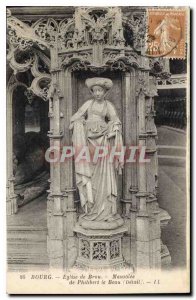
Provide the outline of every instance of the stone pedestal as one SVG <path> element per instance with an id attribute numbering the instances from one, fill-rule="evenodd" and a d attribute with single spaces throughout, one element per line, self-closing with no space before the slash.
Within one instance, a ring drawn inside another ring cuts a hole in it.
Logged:
<path id="1" fill-rule="evenodd" d="M 122 238 L 127 229 L 124 225 L 116 229 L 110 230 L 88 230 L 84 229 L 79 225 L 77 224 L 74 230 L 76 232 L 78 239 L 78 257 L 76 261 L 76 265 L 80 267 L 95 268 L 99 268 L 116 267 L 121 266 L 125 263 L 122 256 Z"/>

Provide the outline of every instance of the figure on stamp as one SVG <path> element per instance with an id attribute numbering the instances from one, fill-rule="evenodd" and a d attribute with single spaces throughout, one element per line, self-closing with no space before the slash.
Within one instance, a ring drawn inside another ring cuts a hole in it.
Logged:
<path id="1" fill-rule="evenodd" d="M 160 37 L 160 48 L 161 52 L 166 53 L 169 51 L 173 50 L 176 47 L 177 43 L 177 39 L 171 38 L 171 30 L 178 31 L 180 31 L 180 27 L 178 23 L 179 23 L 178 19 L 171 18 L 167 13 L 164 18 L 160 24 L 158 25 L 154 31 L 154 35 Z M 175 35 L 178 37 L 179 33 Z"/>
<path id="2" fill-rule="evenodd" d="M 79 223 L 83 228 L 92 229 L 113 229 L 122 225 L 123 221 L 119 214 L 117 214 L 117 177 L 122 168 L 122 161 L 115 156 L 111 161 L 106 152 L 110 149 L 115 149 L 115 153 L 119 152 L 122 148 L 121 122 L 112 103 L 106 100 L 106 94 L 111 89 L 113 84 L 110 79 L 97 77 L 88 79 L 84 82 L 92 94 L 92 99 L 86 101 L 72 117 L 70 127 L 73 131 L 72 139 L 74 148 L 76 152 L 83 147 L 85 159 L 79 161 L 75 158 L 75 165 L 76 183 L 79 190 L 81 204 L 84 212 L 79 218 Z M 105 155 L 100 155 L 101 151 L 105 151 Z"/>

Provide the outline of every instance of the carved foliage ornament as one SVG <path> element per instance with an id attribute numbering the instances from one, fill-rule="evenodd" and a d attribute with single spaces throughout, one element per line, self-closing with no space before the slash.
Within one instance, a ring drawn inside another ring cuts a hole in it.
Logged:
<path id="1" fill-rule="evenodd" d="M 143 78 L 139 78 L 136 86 L 136 96 L 140 96 L 138 95 L 143 94 L 147 97 L 153 97 L 158 95 L 157 92 L 157 90 L 156 85 L 152 84 L 151 82 L 150 86 L 147 81 Z"/>
<path id="2" fill-rule="evenodd" d="M 9 52 L 7 56 L 7 59 L 9 62 L 10 67 L 13 69 L 15 75 L 16 74 L 19 72 L 24 72 L 31 68 L 31 67 L 33 64 L 34 59 L 34 55 L 31 53 L 29 53 L 29 58 L 24 60 L 24 62 L 18 62 L 16 58 L 18 52 L 12 45 L 9 50 Z"/>
<path id="3" fill-rule="evenodd" d="M 51 82 L 51 76 L 45 72 L 40 72 L 39 67 L 40 65 L 39 56 L 43 63 L 43 65 L 48 63 L 48 69 L 50 62 L 47 58 L 43 60 L 44 54 L 41 52 L 34 50 L 32 46 L 36 43 L 42 49 L 47 47 L 47 43 L 44 42 L 43 35 L 41 36 L 40 32 L 38 29 L 39 27 L 37 23 L 34 24 L 34 28 L 29 26 L 11 15 L 10 11 L 8 10 L 7 20 L 8 32 L 8 42 L 9 46 L 8 50 L 7 59 L 11 68 L 12 68 L 15 75 L 19 72 L 25 72 L 30 70 L 34 78 L 28 90 L 32 92 L 46 101 L 50 80 Z M 50 26 L 50 23 L 47 25 Z"/>
<path id="4" fill-rule="evenodd" d="M 10 56 L 13 60 L 13 53 L 16 49 L 22 51 L 32 49 L 35 44 L 42 49 L 46 48 L 50 49 L 54 47 L 57 49 L 57 53 L 62 51 L 62 57 L 60 63 L 60 67 L 65 67 L 74 64 L 73 69 L 83 69 L 87 66 L 103 68 L 108 65 L 112 70 L 118 70 L 125 71 L 128 69 L 123 65 L 138 67 L 142 67 L 141 55 L 134 53 L 135 49 L 140 52 L 143 45 L 143 40 L 145 29 L 144 23 L 145 17 L 145 12 L 132 12 L 130 16 L 123 16 L 120 7 L 80 7 L 75 9 L 73 19 L 66 19 L 58 22 L 51 18 L 42 18 L 30 26 L 15 18 L 8 13 L 8 41 L 10 48 Z M 75 64 L 76 60 L 80 61 L 80 66 Z M 128 32 L 128 41 L 126 32 Z"/>
<path id="5" fill-rule="evenodd" d="M 81 243 L 80 248 L 81 256 L 85 258 L 85 259 L 89 259 L 90 257 L 90 245 L 89 241 L 82 239 L 81 238 Z"/>
<path id="6" fill-rule="evenodd" d="M 141 59 L 141 55 L 134 53 L 135 50 L 140 51 L 144 45 L 144 40 L 146 28 L 145 25 L 145 11 L 134 11 L 127 13 L 125 12 L 123 17 L 120 7 L 80 7 L 75 9 L 75 13 L 72 19 L 66 19 L 58 22 L 51 18 L 42 18 L 30 26 L 12 16 L 8 13 L 8 42 L 10 46 L 10 56 L 13 60 L 13 52 L 17 49 L 23 51 L 30 49 L 36 44 L 42 49 L 46 48 L 57 47 L 57 51 L 64 53 L 64 57 L 60 63 L 60 66 L 66 66 L 70 65 L 77 60 L 81 60 L 81 66 L 88 65 L 103 68 L 105 64 L 111 66 L 111 69 L 124 70 L 122 62 L 131 66 L 137 67 L 141 67 L 143 63 Z M 99 55 L 104 55 L 103 59 L 98 62 L 94 60 L 95 53 L 93 54 L 95 45 L 98 49 Z M 127 39 L 126 31 L 129 34 Z"/>
<path id="7" fill-rule="evenodd" d="M 89 65 L 92 64 L 92 54 L 87 52 L 81 52 L 83 53 L 79 53 L 67 54 L 66 55 L 61 57 L 61 66 L 66 67 L 73 64 L 80 62 L 83 64 Z"/>
<path id="8" fill-rule="evenodd" d="M 65 36 L 67 40 L 64 44 L 69 48 L 79 48 L 92 45 L 93 44 L 101 44 L 114 45 L 118 46 L 120 45 L 124 45 L 124 41 L 123 32 L 121 11 L 120 8 L 114 7 L 116 8 L 95 8 L 97 7 L 91 8 L 76 8 L 74 16 L 74 28 L 70 21 L 69 26 L 66 28 L 67 32 Z"/>
<path id="9" fill-rule="evenodd" d="M 117 7 L 97 7 L 88 8 L 76 8 L 73 19 L 67 19 L 63 20 L 59 23 L 52 18 L 43 18 L 37 21 L 31 26 L 24 23 L 11 15 L 10 11 L 8 9 L 7 19 L 9 43 L 22 50 L 30 49 L 35 42 L 41 49 L 53 47 L 57 42 L 59 50 L 66 49 L 76 49 L 90 46 L 97 43 L 110 46 L 121 47 L 127 46 L 130 47 L 129 43 L 125 41 L 124 33 L 125 29 L 125 24 L 131 34 L 131 38 L 135 44 L 135 49 L 140 51 L 143 46 L 143 41 L 145 33 L 144 19 L 144 13 L 137 13 L 137 15 L 133 13 L 127 18 L 122 16 L 121 8 Z"/>
<path id="10" fill-rule="evenodd" d="M 106 260 L 107 258 L 107 251 L 106 242 L 103 242 L 99 241 L 101 242 L 97 241 L 99 242 L 94 242 L 93 244 L 92 259 L 95 260 Z"/>
<path id="11" fill-rule="evenodd" d="M 33 45 L 35 43 L 42 49 L 48 48 L 48 44 L 40 37 L 36 33 L 35 28 L 31 27 L 25 23 L 16 18 L 12 16 L 10 11 L 8 9 L 7 12 L 7 22 L 8 42 L 9 44 L 14 46 L 14 48 L 23 51 L 30 49 Z"/>
<path id="12" fill-rule="evenodd" d="M 15 54 L 16 53 L 12 52 L 13 56 L 9 55 L 9 57 L 10 67 L 14 70 L 14 74 L 16 74 L 20 72 L 25 72 L 29 70 L 30 70 L 34 78 L 33 79 L 29 88 L 28 89 L 33 92 L 33 93 L 39 97 L 41 97 L 44 101 L 48 100 L 48 91 L 51 80 L 51 75 L 48 73 L 44 72 L 40 72 L 39 68 L 40 66 L 38 58 L 38 54 L 32 52 L 29 56 L 31 58 L 27 59 L 24 63 L 19 63 L 16 61 Z"/>
<path id="13" fill-rule="evenodd" d="M 31 72 L 34 77 L 34 78 L 29 89 L 35 94 L 40 97 L 45 101 L 49 100 L 48 99 L 48 93 L 49 87 L 51 80 L 51 75 L 44 72 L 40 72 L 39 69 L 39 63 L 38 56 L 36 53 L 34 57 L 34 62 L 31 68 Z"/>
<path id="14" fill-rule="evenodd" d="M 110 242 L 110 258 L 113 259 L 120 257 L 120 240 L 114 240 Z"/>
<path id="15" fill-rule="evenodd" d="M 170 78 L 171 75 L 169 71 L 169 64 L 167 67 L 167 60 L 166 60 L 162 57 L 158 58 L 150 58 L 149 60 L 149 64 L 151 69 L 150 73 L 154 76 L 161 79 L 166 79 Z"/>
<path id="16" fill-rule="evenodd" d="M 132 31 L 132 37 L 131 35 L 132 42 L 132 46 L 134 50 L 141 51 L 142 48 L 145 47 L 146 37 L 147 28 L 146 25 L 146 13 L 144 12 L 136 12 L 132 11 L 124 14 L 127 16 L 123 17 L 123 22 L 126 26 L 127 25 L 128 30 L 131 29 Z"/>

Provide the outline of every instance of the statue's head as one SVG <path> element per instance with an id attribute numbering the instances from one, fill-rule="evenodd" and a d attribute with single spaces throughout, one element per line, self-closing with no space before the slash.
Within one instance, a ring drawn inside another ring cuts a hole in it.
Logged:
<path id="1" fill-rule="evenodd" d="M 108 90 L 109 91 L 110 87 L 111 88 L 113 84 L 111 80 L 107 78 L 104 78 L 97 77 L 93 78 L 87 79 L 85 83 L 88 88 L 89 88 L 93 95 L 96 100 L 102 100 Z"/>

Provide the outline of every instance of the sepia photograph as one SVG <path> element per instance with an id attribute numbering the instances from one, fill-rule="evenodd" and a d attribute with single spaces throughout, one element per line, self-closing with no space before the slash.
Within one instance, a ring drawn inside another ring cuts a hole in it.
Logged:
<path id="1" fill-rule="evenodd" d="M 188 7 L 154 6 L 6 6 L 6 13 L 6 81 L 6 134 L 7 178 L 6 191 L 7 263 L 7 294 L 73 294 L 190 293 L 190 140 L 190 32 Z"/>

